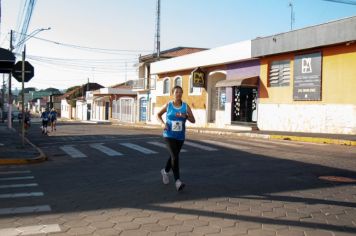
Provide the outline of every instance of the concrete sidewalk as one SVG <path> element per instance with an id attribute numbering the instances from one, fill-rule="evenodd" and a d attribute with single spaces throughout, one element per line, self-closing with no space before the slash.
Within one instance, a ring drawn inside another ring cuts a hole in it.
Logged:
<path id="1" fill-rule="evenodd" d="M 15 129 L 8 129 L 5 123 L 1 123 L 0 126 L 0 165 L 8 165 L 25 164 L 36 163 L 41 162 L 46 160 L 47 158 L 43 152 L 26 138 L 23 147 L 21 137 Z"/>

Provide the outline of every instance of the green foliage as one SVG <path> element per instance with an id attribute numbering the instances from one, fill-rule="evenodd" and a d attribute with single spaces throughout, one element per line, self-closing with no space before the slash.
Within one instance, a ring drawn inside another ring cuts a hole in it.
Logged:
<path id="1" fill-rule="evenodd" d="M 36 91 L 36 88 L 34 87 L 29 87 L 24 89 L 24 93 L 28 93 L 32 91 Z M 23 93 L 22 92 L 22 91 L 21 89 L 19 94 Z"/>
<path id="2" fill-rule="evenodd" d="M 71 86 L 73 87 L 69 87 L 66 91 L 67 92 L 69 92 L 75 89 L 81 87 L 79 86 Z"/>
<path id="3" fill-rule="evenodd" d="M 73 99 L 69 101 L 69 103 L 72 107 L 76 107 L 76 101 L 77 100 Z"/>

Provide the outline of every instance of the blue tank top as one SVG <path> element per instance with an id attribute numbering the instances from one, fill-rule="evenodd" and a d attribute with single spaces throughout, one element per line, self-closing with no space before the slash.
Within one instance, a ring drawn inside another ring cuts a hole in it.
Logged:
<path id="1" fill-rule="evenodd" d="M 164 137 L 171 138 L 179 140 L 185 140 L 185 128 L 186 118 L 178 117 L 177 118 L 177 113 L 187 114 L 187 104 L 183 102 L 181 106 L 180 107 L 176 107 L 174 106 L 172 101 L 168 103 L 166 114 L 166 123 L 168 127 L 168 130 L 164 130 L 163 135 Z"/>

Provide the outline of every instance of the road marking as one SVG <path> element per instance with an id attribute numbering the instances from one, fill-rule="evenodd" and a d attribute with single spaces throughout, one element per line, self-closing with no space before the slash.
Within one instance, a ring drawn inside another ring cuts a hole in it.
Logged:
<path id="1" fill-rule="evenodd" d="M 31 187 L 36 187 L 39 185 L 36 183 L 30 183 L 28 184 L 21 184 L 5 185 L 0 185 L 0 189 L 12 188 L 16 188 Z"/>
<path id="2" fill-rule="evenodd" d="M 1 176 L 2 175 L 13 174 L 28 174 L 32 172 L 28 170 L 25 171 L 0 171 Z"/>
<path id="3" fill-rule="evenodd" d="M 10 198 L 14 198 L 29 197 L 39 197 L 44 195 L 43 192 L 30 192 L 28 193 L 16 193 L 4 194 L 0 194 L 0 199 Z"/>
<path id="4" fill-rule="evenodd" d="M 214 140 L 201 140 L 202 142 L 210 144 L 219 146 L 227 148 L 229 148 L 237 150 L 248 150 L 252 148 L 240 145 L 227 143 L 221 142 Z"/>
<path id="5" fill-rule="evenodd" d="M 102 143 L 98 143 L 100 144 L 90 144 L 90 148 L 91 147 L 100 151 L 104 153 L 109 156 L 122 156 L 123 154 L 112 149 L 105 146 L 104 147 Z"/>
<path id="6" fill-rule="evenodd" d="M 183 143 L 189 146 L 195 147 L 203 150 L 210 151 L 216 151 L 219 149 L 214 148 L 204 145 L 203 145 L 189 141 L 186 141 Z"/>
<path id="7" fill-rule="evenodd" d="M 140 146 L 132 143 L 120 143 L 120 145 L 133 149 L 144 154 L 153 154 L 158 153 L 154 151 Z"/>
<path id="8" fill-rule="evenodd" d="M 61 146 L 60 149 L 64 151 L 66 153 L 73 158 L 84 158 L 88 156 L 86 155 L 75 148 L 73 146 L 69 145 L 64 145 L 66 146 Z"/>
<path id="9" fill-rule="evenodd" d="M 125 141 L 136 140 L 140 140 L 144 139 L 145 140 L 154 139 L 158 139 L 157 136 L 149 136 L 147 137 L 139 137 L 121 138 L 116 138 L 114 137 L 110 139 L 105 140 L 105 141 L 114 142 Z M 56 139 L 60 139 L 64 141 L 53 141 L 51 142 L 41 141 L 40 147 L 51 145 L 57 145 L 64 144 L 68 143 L 68 139 L 66 142 L 66 138 L 57 138 L 58 136 L 56 138 Z M 88 140 L 74 140 L 70 143 L 90 143 L 94 142 L 90 139 L 86 139 Z M 94 138 L 97 139 L 97 137 Z M 103 139 L 100 140 L 103 141 Z"/>
<path id="10" fill-rule="evenodd" d="M 21 214 L 28 213 L 46 212 L 50 212 L 51 211 L 51 207 L 48 205 L 40 205 L 38 206 L 18 207 L 16 208 L 0 208 L 0 215 Z"/>
<path id="11" fill-rule="evenodd" d="M 42 225 L 28 226 L 24 227 L 8 228 L 0 229 L 0 235 L 3 236 L 9 236 L 36 235 L 40 234 L 53 233 L 60 232 L 61 230 L 59 225 L 57 224 L 52 224 L 48 225 Z"/>
<path id="12" fill-rule="evenodd" d="M 23 180 L 34 179 L 34 176 L 25 176 L 23 177 L 12 177 L 4 178 L 0 178 L 0 181 L 15 180 Z"/>
<path id="13" fill-rule="evenodd" d="M 146 142 L 152 145 L 164 148 L 166 148 L 166 145 L 165 144 L 160 142 L 156 142 L 152 141 L 153 142 Z M 185 149 L 181 149 L 181 152 L 187 152 L 187 150 Z"/>

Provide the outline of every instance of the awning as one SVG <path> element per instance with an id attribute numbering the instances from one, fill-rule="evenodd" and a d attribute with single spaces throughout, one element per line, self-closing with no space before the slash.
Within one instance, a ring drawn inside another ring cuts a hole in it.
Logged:
<path id="1" fill-rule="evenodd" d="M 14 54 L 10 51 L 3 48 L 0 48 L 0 73 L 9 73 L 11 72 L 15 62 L 15 58 Z"/>
<path id="2" fill-rule="evenodd" d="M 256 77 L 246 77 L 238 78 L 223 80 L 217 82 L 215 87 L 232 87 L 236 86 L 253 87 L 257 87 L 259 78 L 259 76 L 254 76 Z"/>

